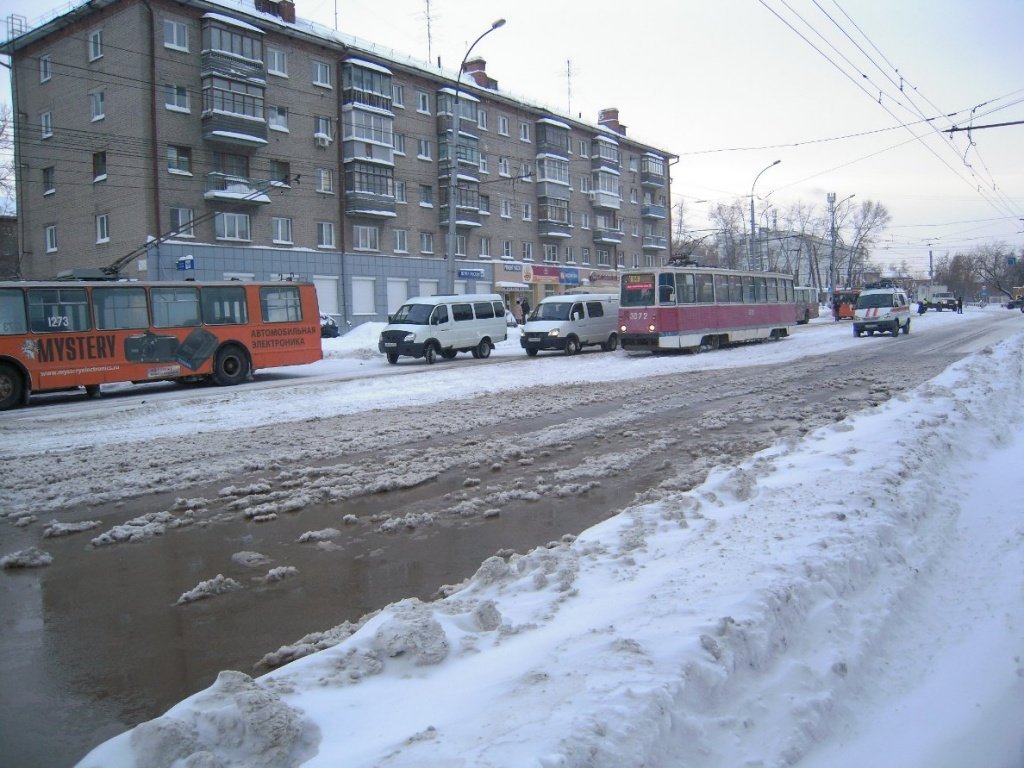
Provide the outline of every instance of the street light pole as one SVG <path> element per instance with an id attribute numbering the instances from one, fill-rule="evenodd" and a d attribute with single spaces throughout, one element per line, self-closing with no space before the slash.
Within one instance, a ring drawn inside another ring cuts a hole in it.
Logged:
<path id="1" fill-rule="evenodd" d="M 829 208 L 831 226 L 830 231 L 830 236 L 831 244 L 829 266 L 829 295 L 830 299 L 829 304 L 832 305 L 834 298 L 836 274 L 835 273 L 835 258 L 837 235 L 836 218 L 838 206 L 856 196 L 852 194 L 841 200 L 837 205 L 836 200 L 836 193 L 827 193 L 827 200 Z"/>
<path id="2" fill-rule="evenodd" d="M 755 231 L 754 204 L 754 188 L 760 176 L 766 171 L 772 167 L 779 164 L 782 160 L 777 160 L 772 163 L 760 171 L 755 177 L 751 187 L 750 202 L 750 231 L 748 257 L 748 269 L 753 269 L 755 238 L 754 229 Z"/>
<path id="3" fill-rule="evenodd" d="M 455 295 L 456 269 L 455 257 L 457 238 L 456 230 L 457 208 L 458 156 L 460 143 L 459 138 L 461 124 L 460 89 L 462 73 L 474 47 L 488 34 L 504 25 L 506 20 L 502 18 L 497 20 L 470 45 L 457 71 L 450 126 L 451 138 L 448 149 L 449 176 L 448 181 L 448 205 L 446 275 L 446 282 L 442 294 Z"/>

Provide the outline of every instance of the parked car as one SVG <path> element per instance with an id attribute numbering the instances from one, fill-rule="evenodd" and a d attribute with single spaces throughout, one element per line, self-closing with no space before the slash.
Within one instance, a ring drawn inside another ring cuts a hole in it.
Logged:
<path id="1" fill-rule="evenodd" d="M 329 315 L 324 313 L 320 313 L 321 338 L 337 338 L 340 334 L 339 328 L 335 320 Z"/>
<path id="2" fill-rule="evenodd" d="M 1019 309 L 1024 313 L 1024 296 L 1019 297 L 1011 299 L 1005 305 L 1007 309 Z"/>

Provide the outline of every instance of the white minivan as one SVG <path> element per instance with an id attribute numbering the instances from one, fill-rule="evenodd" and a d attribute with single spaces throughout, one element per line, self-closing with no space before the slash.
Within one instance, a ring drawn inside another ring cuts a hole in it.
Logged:
<path id="1" fill-rule="evenodd" d="M 526 321 L 522 331 L 520 342 L 527 355 L 534 356 L 541 350 L 559 350 L 570 356 L 578 353 L 583 346 L 600 345 L 603 350 L 612 351 L 618 347 L 618 294 L 568 294 L 546 297 L 537 306 Z"/>
<path id="2" fill-rule="evenodd" d="M 496 341 L 503 341 L 508 337 L 503 299 L 497 294 L 462 294 L 458 295 L 416 297 L 408 299 L 390 318 L 379 339 L 378 350 L 385 354 L 389 363 L 396 364 L 400 356 L 424 358 L 428 364 L 433 364 L 437 356 L 450 360 L 460 352 L 469 351 L 477 358 L 488 358 Z"/>

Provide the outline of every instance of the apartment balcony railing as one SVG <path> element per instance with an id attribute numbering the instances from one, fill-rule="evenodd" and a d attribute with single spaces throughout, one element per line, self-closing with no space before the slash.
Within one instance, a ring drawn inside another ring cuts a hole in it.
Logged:
<path id="1" fill-rule="evenodd" d="M 667 216 L 667 206 L 661 205 L 650 204 L 641 206 L 641 217 L 653 219 L 665 219 Z"/>
<path id="2" fill-rule="evenodd" d="M 668 246 L 667 236 L 644 235 L 643 239 L 642 248 L 645 250 L 667 250 Z"/>
<path id="3" fill-rule="evenodd" d="M 203 196 L 207 200 L 234 203 L 240 205 L 249 205 L 256 206 L 268 204 L 272 201 L 265 191 L 268 184 L 254 179 L 217 172 L 212 172 L 207 175 L 206 191 Z"/>
<path id="4" fill-rule="evenodd" d="M 593 229 L 593 239 L 595 243 L 606 244 L 618 244 L 622 242 L 623 238 L 623 234 L 621 230 L 617 229 Z"/>

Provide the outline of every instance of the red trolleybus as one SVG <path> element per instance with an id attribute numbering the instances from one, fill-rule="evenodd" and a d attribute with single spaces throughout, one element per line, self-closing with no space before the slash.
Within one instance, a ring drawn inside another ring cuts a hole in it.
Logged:
<path id="1" fill-rule="evenodd" d="M 314 362 L 322 358 L 318 305 L 313 284 L 289 282 L 259 283 L 239 282 L 101 282 L 55 281 L 51 282 L 0 282 L 0 410 L 27 403 L 31 393 L 84 387 L 88 394 L 98 394 L 101 384 L 127 381 L 136 382 L 170 380 L 189 381 L 208 379 L 221 386 L 241 383 L 256 369 Z"/>
<path id="2" fill-rule="evenodd" d="M 657 352 L 673 350 L 701 351 L 741 342 L 783 338 L 789 335 L 796 321 L 796 307 L 792 277 L 784 274 L 752 272 L 693 266 L 667 267 L 628 271 L 622 275 L 619 316 L 620 340 L 624 349 Z"/>

